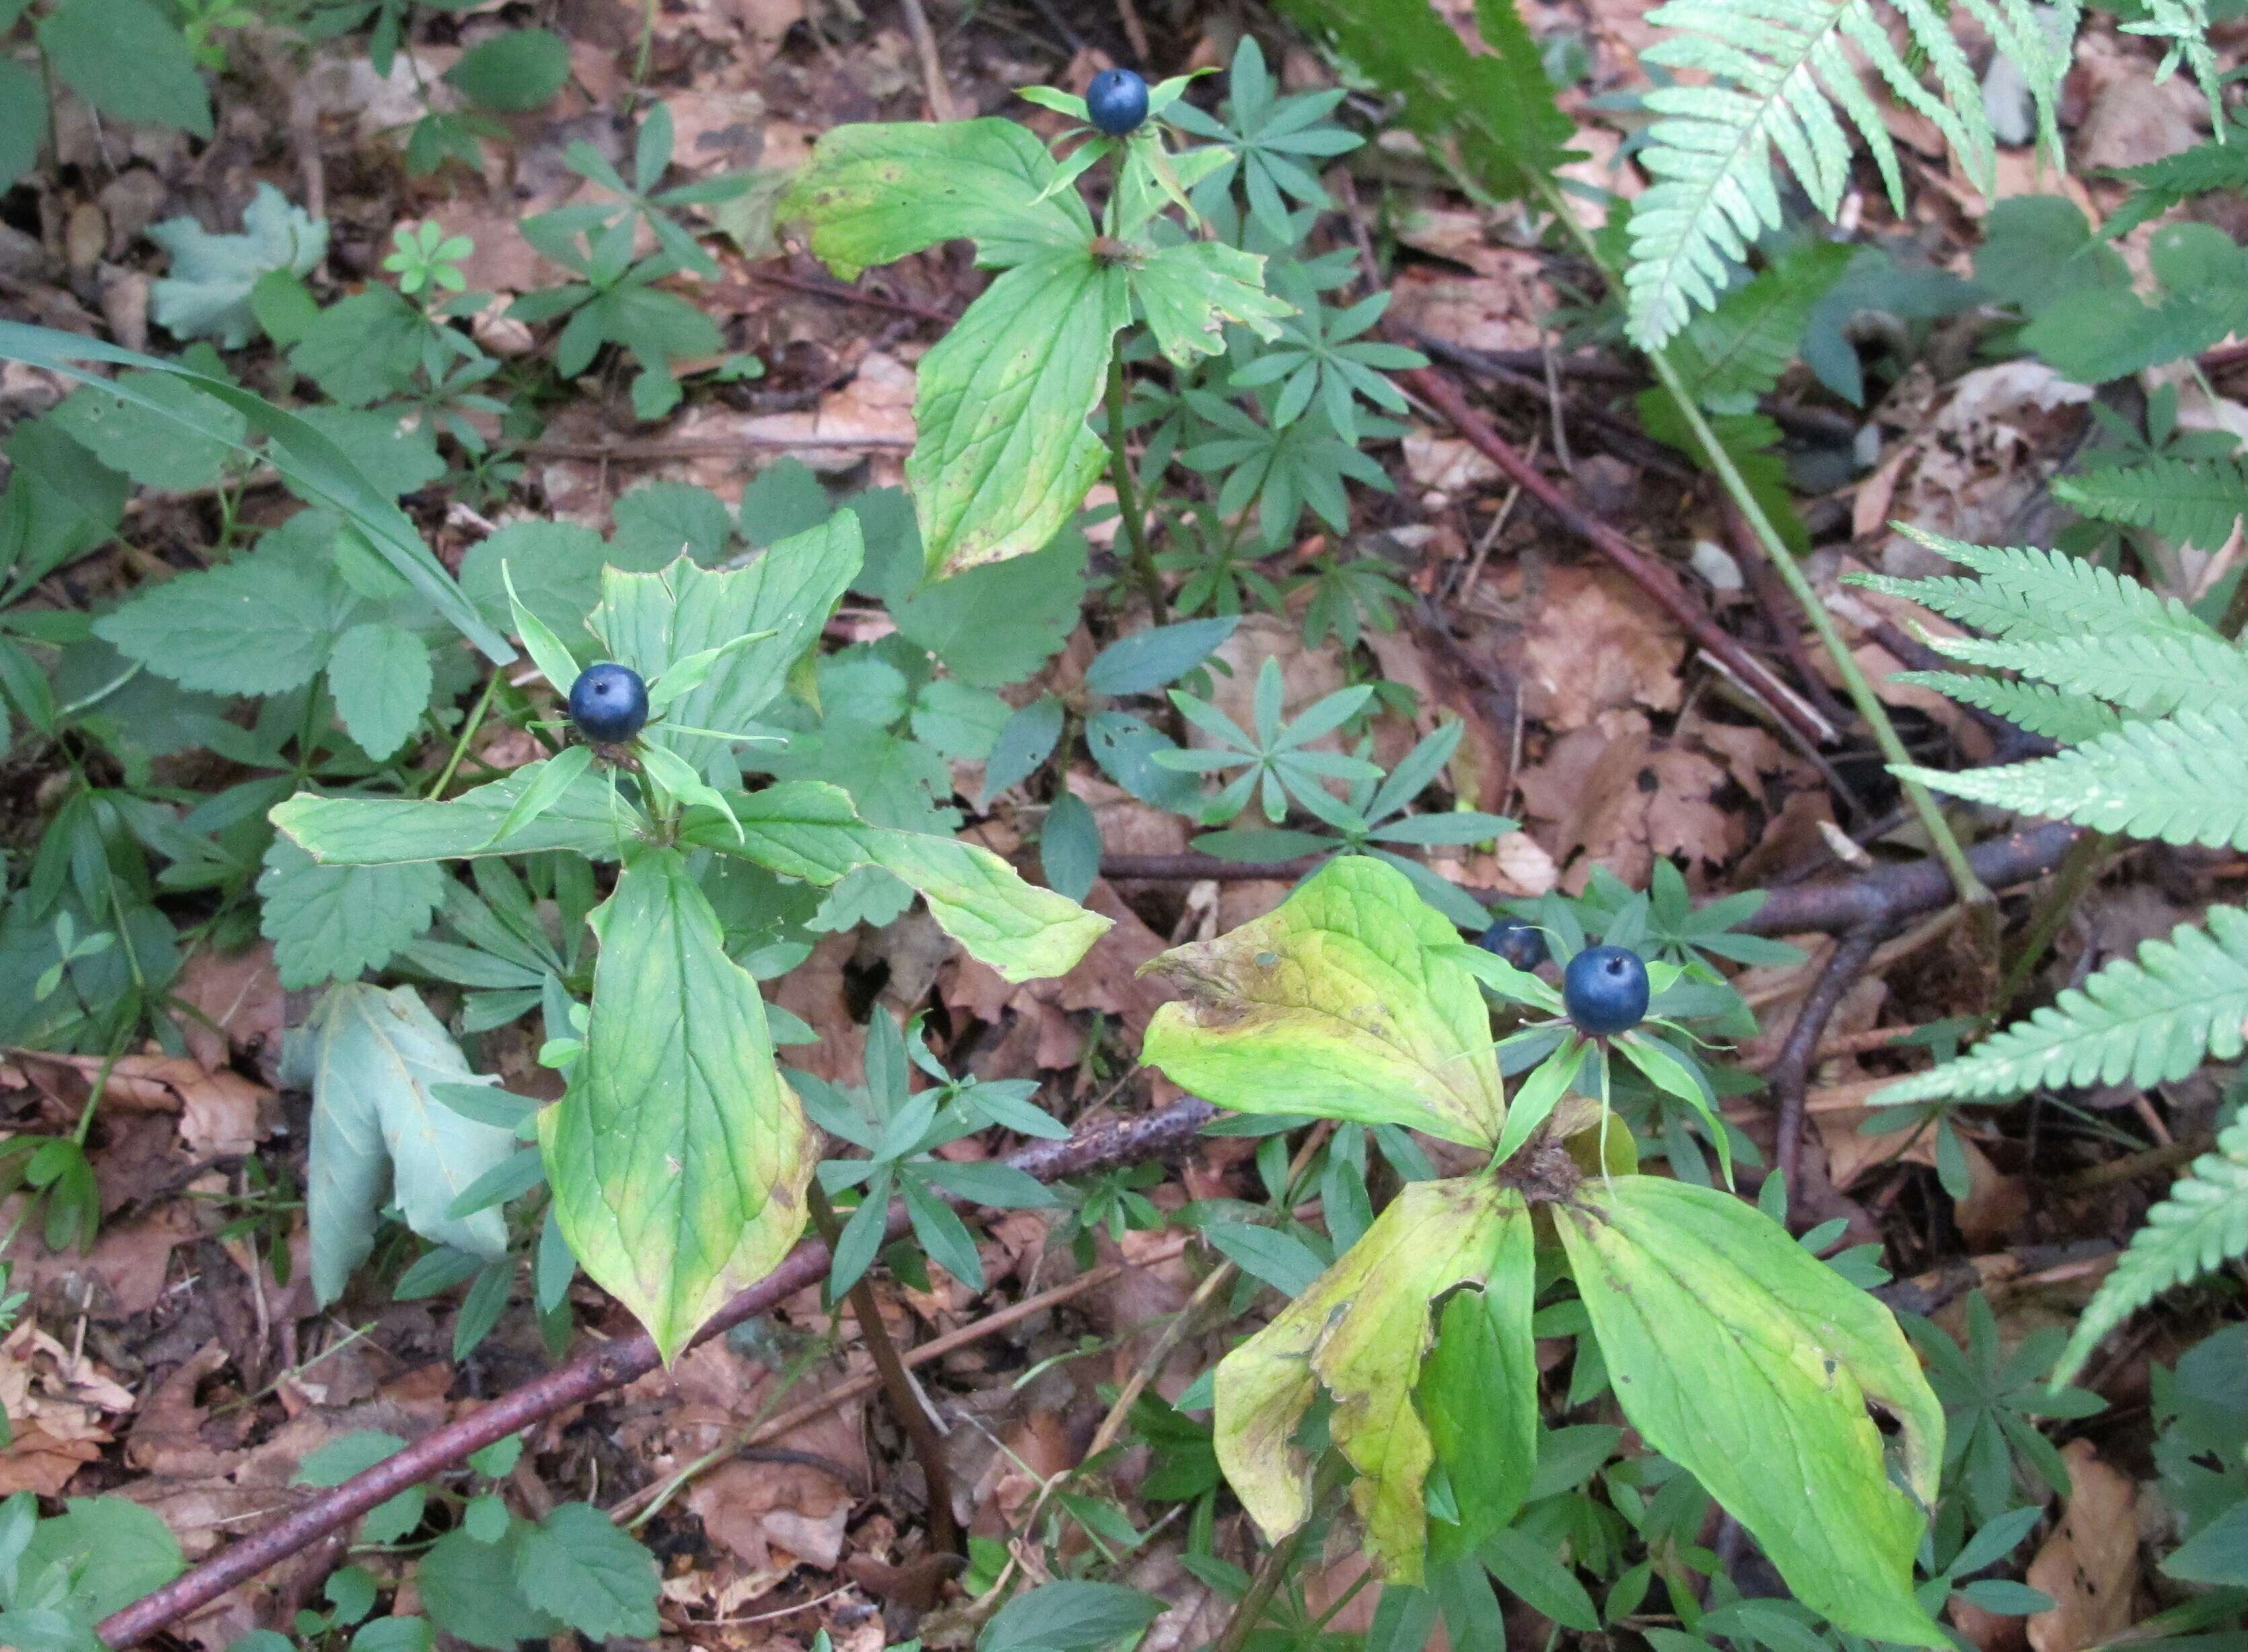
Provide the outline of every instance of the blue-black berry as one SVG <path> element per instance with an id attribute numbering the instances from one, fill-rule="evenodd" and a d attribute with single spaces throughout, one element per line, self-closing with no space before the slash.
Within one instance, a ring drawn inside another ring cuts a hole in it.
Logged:
<path id="1" fill-rule="evenodd" d="M 1090 82 L 1086 99 L 1089 120 L 1099 130 L 1110 137 L 1121 137 L 1141 126 L 1148 113 L 1148 90 L 1143 77 L 1129 69 L 1108 69 L 1098 72 Z"/>
<path id="2" fill-rule="evenodd" d="M 1478 945 L 1520 970 L 1531 971 L 1547 960 L 1550 952 L 1543 932 L 1536 925 L 1518 917 L 1503 915 L 1478 937 Z"/>
<path id="3" fill-rule="evenodd" d="M 1648 1008 L 1650 988 L 1647 967 L 1638 955 L 1625 948 L 1602 944 L 1584 949 L 1570 961 L 1564 977 L 1564 1004 L 1570 1019 L 1581 1032 L 1596 1037 L 1612 1037 L 1628 1031 L 1642 1020 Z"/>
<path id="4" fill-rule="evenodd" d="M 640 675 L 624 665 L 603 661 L 585 668 L 573 682 L 567 699 L 571 718 L 587 740 L 601 744 L 616 744 L 631 740 L 647 723 L 649 708 L 647 688 Z"/>

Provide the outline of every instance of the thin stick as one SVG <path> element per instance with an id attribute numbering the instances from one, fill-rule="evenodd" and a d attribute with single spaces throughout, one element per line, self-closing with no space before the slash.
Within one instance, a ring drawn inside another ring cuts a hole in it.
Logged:
<path id="1" fill-rule="evenodd" d="M 964 1554 L 964 1547 L 952 1503 L 951 1482 L 942 1439 L 881 1320 L 880 1306 L 868 1273 L 863 1271 L 847 1292 L 848 1301 L 896 1420 L 906 1433 L 925 1475 L 930 1544 L 935 1552 Z M 815 1179 L 806 1186 L 812 1222 L 832 1253 L 840 1244 L 840 1227 L 826 1196 Z"/>
<path id="2" fill-rule="evenodd" d="M 2073 844 L 2059 866 L 2053 888 L 2044 895 L 2018 953 L 2005 972 L 1992 1009 L 1998 1020 L 2005 1020 L 2016 998 L 2075 908 L 2079 898 L 2099 874 L 2103 863 L 2116 847 L 2117 838 L 2107 833 L 2087 832 Z"/>
<path id="3" fill-rule="evenodd" d="M 1806 740 L 1819 744 L 1834 732 L 1774 672 L 1752 656 L 1697 603 L 1669 572 L 1614 530 L 1580 508 L 1524 457 L 1471 408 L 1456 384 L 1432 368 L 1418 368 L 1398 375 L 1455 427 L 1462 436 L 1533 497 L 1572 532 L 1595 548 L 1669 614 L 1696 642 L 1728 664 L 1737 679 Z"/>
<path id="4" fill-rule="evenodd" d="M 1121 361 L 1110 360 L 1106 394 L 1111 476 L 1133 565 L 1150 608 L 1153 624 L 1160 627 L 1168 621 L 1168 607 L 1162 579 L 1146 539 L 1146 529 L 1127 446 L 1125 426 L 1126 386 Z"/>
<path id="5" fill-rule="evenodd" d="M 1769 1081 L 1779 1100 L 1775 1157 L 1777 1169 L 1792 1195 L 1799 1187 L 1806 1087 L 1814 1054 L 1828 1021 L 1875 951 L 1881 931 L 1865 926 L 1842 936 L 1799 1007 L 1777 1061 L 1769 1073 Z"/>
<path id="6" fill-rule="evenodd" d="M 922 68 L 932 120 L 942 124 L 956 119 L 956 106 L 947 79 L 933 31 L 921 0 L 900 0 L 900 6 Z"/>
<path id="7" fill-rule="evenodd" d="M 421 1439 L 340 1485 L 321 1492 L 294 1511 L 103 1621 L 96 1631 L 111 1648 L 134 1645 L 344 1526 L 391 1497 L 456 1464 L 474 1452 L 561 1410 L 634 1381 L 661 1363 L 653 1340 L 644 1332 L 596 1349 Z M 1216 1114 L 1210 1104 L 1191 1097 L 1150 1116 L 1114 1121 L 1058 1142 L 1038 1142 L 1005 1162 L 1043 1182 L 1160 1156 L 1182 1149 Z M 739 1293 L 702 1327 L 695 1340 L 704 1340 L 773 1308 L 825 1278 L 833 1259 L 826 1244 L 814 1238 L 799 1244 L 767 1278 Z M 901 1200 L 889 1210 L 888 1235 L 901 1237 L 910 1225 Z"/>

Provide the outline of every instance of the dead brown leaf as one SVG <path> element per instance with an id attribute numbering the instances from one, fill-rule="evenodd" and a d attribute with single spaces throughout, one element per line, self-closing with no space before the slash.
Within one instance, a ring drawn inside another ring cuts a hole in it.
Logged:
<path id="1" fill-rule="evenodd" d="M 1548 568 L 1524 640 L 1522 679 L 1527 714 L 1560 732 L 1584 728 L 1605 712 L 1636 706 L 1655 710 L 1676 709 L 1684 693 L 1679 670 L 1684 639 L 1674 622 L 1648 602 L 1627 579 L 1606 567 L 1575 563 Z"/>
<path id="2" fill-rule="evenodd" d="M 2131 1624 L 2138 1566 L 2137 1491 L 2134 1481 L 2101 1460 L 2092 1443 L 2079 1438 L 2063 1448 L 2072 1486 L 2058 1524 L 2029 1566 L 2025 1581 L 2055 1601 L 2054 1607 L 2029 1616 L 2026 1636 L 2034 1652 L 2080 1652 L 2113 1639 Z"/>

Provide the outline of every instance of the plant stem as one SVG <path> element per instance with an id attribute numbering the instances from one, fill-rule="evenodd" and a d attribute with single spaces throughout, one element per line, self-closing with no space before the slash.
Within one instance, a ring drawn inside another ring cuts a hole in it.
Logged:
<path id="1" fill-rule="evenodd" d="M 1912 761 L 1888 715 L 1828 614 L 1729 454 L 1724 450 L 1666 351 L 1659 347 L 1643 353 L 1699 445 L 1708 464 L 1806 617 L 1837 670 L 1852 703 L 1870 728 L 1885 760 L 1893 766 L 1909 766 Z M 1916 781 L 1900 780 L 1906 799 L 1929 835 L 1933 850 L 1949 874 L 1984 956 L 1995 971 L 1999 942 L 1995 898 L 1969 863 L 1964 850 L 1929 792 Z M 1539 178 L 1539 188 L 1548 209 L 1618 292 L 1623 284 L 1551 179 Z"/>
<path id="2" fill-rule="evenodd" d="M 2002 978 L 1992 1009 L 1997 1018 L 2004 1020 L 2031 973 L 2042 959 L 2086 888 L 2091 882 L 2118 840 L 2111 834 L 2089 830 L 2073 843 L 2056 870 L 2054 884 L 2033 915 L 2019 950 Z"/>
<path id="3" fill-rule="evenodd" d="M 1149 549 L 1125 434 L 1125 380 L 1121 360 L 1112 359 L 1109 366 L 1107 393 L 1107 426 L 1111 478 L 1134 570 L 1150 608 L 1153 623 L 1159 626 L 1168 621 L 1168 607 L 1161 577 Z"/>
<path id="4" fill-rule="evenodd" d="M 490 705 L 502 677 L 502 668 L 494 666 L 488 675 L 483 691 L 463 725 L 448 761 L 427 795 L 430 800 L 440 800 L 461 764 L 469 745 Z"/>
<path id="5" fill-rule="evenodd" d="M 927 1485 L 930 1543 L 934 1552 L 966 1553 L 952 1508 L 951 1485 L 941 1440 L 924 1409 L 921 1398 L 882 1322 L 870 1278 L 863 1272 L 847 1293 L 848 1302 L 883 1384 L 884 1391 L 922 1467 Z M 833 1253 L 840 1240 L 840 1226 L 825 1193 L 815 1179 L 807 1185 L 809 1207 L 814 1226 Z"/>
<path id="6" fill-rule="evenodd" d="M 1255 1573 L 1249 1588 L 1237 1604 L 1219 1638 L 1213 1643 L 1210 1652 L 1241 1652 L 1285 1579 L 1292 1568 L 1306 1536 L 1319 1521 L 1317 1513 L 1266 1553 Z"/>

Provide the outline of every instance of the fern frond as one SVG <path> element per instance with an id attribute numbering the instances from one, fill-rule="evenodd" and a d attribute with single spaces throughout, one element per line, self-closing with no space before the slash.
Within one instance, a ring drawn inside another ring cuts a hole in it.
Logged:
<path id="1" fill-rule="evenodd" d="M 1657 88 L 1646 99 L 1657 117 L 1640 161 L 1655 183 L 1635 202 L 1631 217 L 1630 332 L 1644 348 L 1657 348 L 1680 330 L 1692 311 L 1713 305 L 1751 243 L 1782 221 L 1773 173 L 1775 150 L 1820 209 L 1831 216 L 1838 208 L 1849 172 L 1853 143 L 1834 108 L 1838 105 L 1872 154 L 1901 215 L 1904 195 L 1896 155 L 1878 108 L 1859 79 L 1858 61 L 1872 65 L 1896 99 L 1930 120 L 1988 190 L 1995 146 L 1972 65 L 1932 0 L 1892 0 L 1940 93 L 1930 92 L 1891 42 L 1873 0 L 1667 0 L 1647 20 L 1677 32 L 1643 52 L 1646 61 L 1710 76 L 1710 84 Z M 2068 58 L 2052 47 L 2029 0 L 1960 0 L 2028 79 L 2047 141 L 2053 142 L 2053 98 Z"/>
<path id="2" fill-rule="evenodd" d="M 1907 599 L 1986 634 L 2030 642 L 2068 640 L 2095 629 L 2111 635 L 2121 630 L 2143 630 L 2217 639 L 2217 634 L 2181 604 L 2137 582 L 2065 552 L 2032 547 L 1986 547 L 1958 541 L 1898 523 L 1896 529 L 1924 546 L 1983 575 L 1978 580 L 1944 575 L 1916 579 L 1866 574 L 1848 576 L 1850 583 Z"/>
<path id="3" fill-rule="evenodd" d="M 2170 542 L 2213 551 L 2224 545 L 2241 515 L 2248 511 L 2248 463 L 2237 459 L 2190 460 L 2157 456 L 2139 463 L 2090 470 L 2080 475 L 2053 479 L 2053 496 L 2087 516 L 2151 530 Z M 2248 143 L 2233 146 L 2235 152 L 2248 154 Z"/>
<path id="4" fill-rule="evenodd" d="M 2111 240 L 2196 196 L 2213 192 L 2248 190 L 2248 123 L 2236 121 L 2228 125 L 2219 120 L 2214 137 L 2190 148 L 2139 166 L 2116 169 L 2113 175 L 2135 185 L 2134 193 L 2102 227 L 2102 236 Z"/>
<path id="5" fill-rule="evenodd" d="M 1713 415 L 1754 415 L 1758 398 L 1771 391 L 1796 357 L 1811 315 L 1862 249 L 1847 243 L 1816 241 L 1779 257 L 1751 279 L 1725 294 L 1714 308 L 1694 318 L 1673 346 L 1673 362 L 1696 400 Z"/>
<path id="6" fill-rule="evenodd" d="M 2094 634 L 2034 642 L 2003 640 L 1930 638 L 1931 646 L 1950 658 L 1993 668 L 2009 668 L 2064 690 L 2096 697 L 2149 716 L 2166 716 L 2183 706 L 2210 703 L 2212 696 L 2248 706 L 2248 654 L 2217 637 L 2164 629 Z"/>
<path id="7" fill-rule="evenodd" d="M 2178 845 L 2248 848 L 2248 710 L 2219 705 L 2205 709 L 2185 709 L 2162 721 L 2134 723 L 2046 759 L 1959 773 L 1897 764 L 1893 772 L 1957 797 L 2026 814 L 2067 820 L 2100 830 Z"/>
<path id="8" fill-rule="evenodd" d="M 2218 1134 L 2215 1151 L 2197 1157 L 2161 1203 L 2154 1207 L 2081 1317 L 2050 1380 L 2055 1388 L 2073 1379 L 2099 1341 L 2160 1292 L 2206 1274 L 2248 1251 L 2248 1117 Z"/>
<path id="9" fill-rule="evenodd" d="M 2143 942 L 2135 959 L 2116 959 L 2024 1020 L 1988 1038 L 1964 1056 L 1876 1093 L 1869 1103 L 1876 1107 L 1942 1098 L 2006 1099 L 2037 1088 L 2128 1081 L 2142 1087 L 2184 1077 L 2208 1058 L 2232 1059 L 2243 1051 L 2243 1018 L 2248 1018 L 2248 910 L 2218 906 L 2207 913 L 2208 930 L 2182 923 L 2169 938 Z"/>
<path id="10" fill-rule="evenodd" d="M 2220 93 L 2224 78 L 2209 39 L 2210 23 L 2203 0 L 2142 0 L 2147 17 L 2138 23 L 2121 24 L 2123 31 L 2162 39 L 2169 43 L 2155 76 L 2156 81 L 2167 77 L 2182 59 L 2188 65 L 2206 97 L 2213 123 L 2221 134 L 2224 118 Z"/>
<path id="11" fill-rule="evenodd" d="M 2121 727 L 2121 716 L 2111 708 L 2088 696 L 2069 693 L 2046 684 L 1951 672 L 1920 671 L 1895 674 L 1889 681 L 1929 689 L 1961 703 L 2001 716 L 2028 731 L 2070 746 Z"/>

